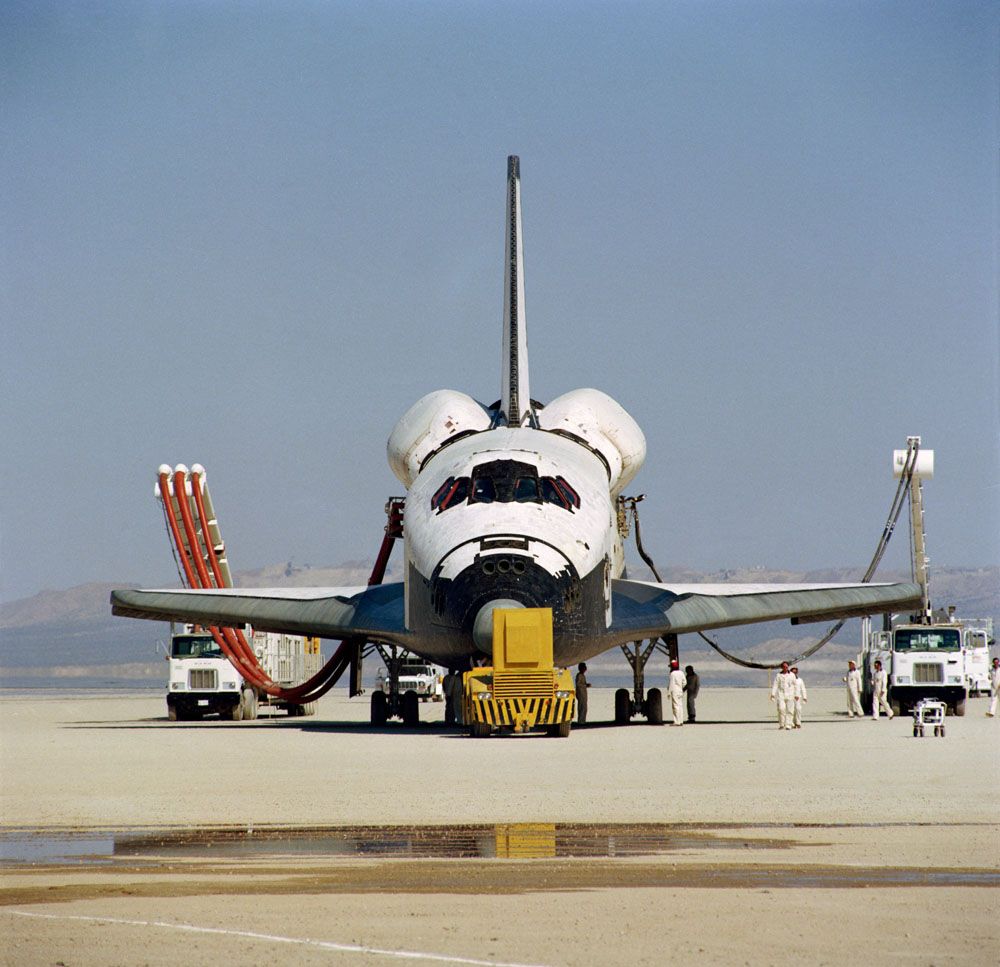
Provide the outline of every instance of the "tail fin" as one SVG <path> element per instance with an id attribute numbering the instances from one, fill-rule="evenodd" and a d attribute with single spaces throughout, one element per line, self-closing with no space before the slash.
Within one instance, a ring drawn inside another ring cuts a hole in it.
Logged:
<path id="1" fill-rule="evenodd" d="M 518 156 L 508 156 L 507 209 L 505 228 L 505 285 L 502 360 L 502 384 L 500 414 L 509 426 L 537 426 L 537 419 L 533 409 L 530 396 L 524 302 L 523 253 L 521 230 L 521 218 L 519 160 Z"/>

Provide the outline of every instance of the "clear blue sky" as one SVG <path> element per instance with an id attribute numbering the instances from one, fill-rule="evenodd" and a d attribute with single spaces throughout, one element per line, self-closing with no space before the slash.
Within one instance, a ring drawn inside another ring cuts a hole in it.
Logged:
<path id="1" fill-rule="evenodd" d="M 235 568 L 287 560 L 318 565 L 372 557 L 380 541 L 385 497 L 401 492 L 385 461 L 384 443 L 397 418 L 424 392 L 450 386 L 488 402 L 498 398 L 505 156 L 521 155 L 532 390 L 542 402 L 576 386 L 598 386 L 619 400 L 645 428 L 650 456 L 631 490 L 646 493 L 642 532 L 657 561 L 709 569 L 753 565 L 800 568 L 867 564 L 892 497 L 890 453 L 914 433 L 936 451 L 937 475 L 925 488 L 931 566 L 1000 564 L 997 239 L 999 6 L 992 2 L 369 3 L 7 2 L 0 7 L 0 308 L 2 312 L 2 593 L 5 600 L 93 580 L 163 583 L 175 575 L 151 485 L 160 462 L 205 463 Z M 904 533 L 892 563 L 907 560 Z"/>

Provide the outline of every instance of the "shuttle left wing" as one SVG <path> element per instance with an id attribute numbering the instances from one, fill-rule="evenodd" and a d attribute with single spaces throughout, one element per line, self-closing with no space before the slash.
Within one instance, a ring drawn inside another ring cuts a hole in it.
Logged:
<path id="1" fill-rule="evenodd" d="M 399 582 L 366 587 L 336 588 L 214 589 L 206 590 L 116 590 L 111 593 L 112 610 L 115 615 L 164 621 L 174 621 L 221 627 L 242 627 L 247 624 L 258 630 L 340 639 L 360 637 L 406 645 L 409 637 L 404 627 L 403 584 Z"/>
<path id="2" fill-rule="evenodd" d="M 629 580 L 616 580 L 612 582 L 613 604 L 613 622 L 609 632 L 615 643 L 670 634 L 679 634 L 789 618 L 793 623 L 835 620 L 878 613 L 902 612 L 919 608 L 922 600 L 919 585 L 907 583 L 885 584 L 662 584 Z"/>

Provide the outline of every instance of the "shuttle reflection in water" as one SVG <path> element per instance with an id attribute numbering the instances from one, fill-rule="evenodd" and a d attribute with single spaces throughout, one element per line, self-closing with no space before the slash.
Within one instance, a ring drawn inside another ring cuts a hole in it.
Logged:
<path id="1" fill-rule="evenodd" d="M 354 826 L 290 828 L 281 827 L 249 828 L 222 827 L 209 829 L 171 830 L 139 834 L 124 832 L 114 836 L 115 857 L 171 856 L 228 857 L 274 856 L 440 858 L 550 859 L 554 858 L 648 856 L 681 850 L 739 847 L 744 841 L 739 830 L 655 824 L 513 823 L 509 824 Z M 785 840 L 759 838 L 759 832 L 746 840 L 758 848 L 784 848 L 791 844 Z"/>

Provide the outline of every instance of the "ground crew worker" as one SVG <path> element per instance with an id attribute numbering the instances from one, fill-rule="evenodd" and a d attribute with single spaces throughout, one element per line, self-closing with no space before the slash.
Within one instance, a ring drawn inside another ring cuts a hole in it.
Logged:
<path id="1" fill-rule="evenodd" d="M 799 671 L 797 667 L 792 667 L 791 671 L 795 677 L 793 724 L 796 729 L 801 728 L 803 705 L 807 700 L 807 690 L 804 681 L 799 675 Z"/>
<path id="2" fill-rule="evenodd" d="M 586 679 L 587 666 L 585 662 L 578 665 L 578 671 L 575 680 L 575 692 L 577 704 L 577 720 L 578 724 L 585 724 L 587 716 L 588 700 L 588 690 L 590 686 Z"/>
<path id="3" fill-rule="evenodd" d="M 854 661 L 849 661 L 849 670 L 847 676 L 841 680 L 847 684 L 848 717 L 860 716 L 864 715 L 860 697 L 861 689 L 861 672 L 857 669 Z"/>
<path id="4" fill-rule="evenodd" d="M 775 677 L 770 694 L 770 700 L 777 702 L 779 729 L 792 730 L 793 724 L 795 697 L 795 676 L 791 673 L 787 662 L 782 662 L 781 670 Z"/>
<path id="5" fill-rule="evenodd" d="M 678 660 L 671 660 L 671 670 L 668 685 L 668 693 L 670 698 L 673 721 L 672 725 L 680 727 L 683 723 L 683 699 L 686 683 L 686 677 L 684 672 L 680 670 Z"/>
<path id="6" fill-rule="evenodd" d="M 455 674 L 454 670 L 449 668 L 442 681 L 442 688 L 444 696 L 445 704 L 444 720 L 446 724 L 455 724 L 454 702 L 452 691 Z"/>
<path id="7" fill-rule="evenodd" d="M 463 708 L 464 702 L 464 685 L 462 671 L 456 671 L 453 676 L 451 684 L 452 707 L 454 716 L 454 723 L 461 726 L 464 722 Z"/>
<path id="8" fill-rule="evenodd" d="M 687 721 L 690 723 L 696 723 L 696 712 L 695 701 L 698 695 L 700 688 L 700 681 L 692 666 L 689 665 L 685 667 L 686 686 L 685 684 L 687 711 Z"/>
<path id="9" fill-rule="evenodd" d="M 996 715 L 1000 701 L 1000 658 L 995 657 L 992 662 L 990 683 L 991 697 L 991 702 L 988 710 L 986 714 L 991 717 Z"/>
<path id="10" fill-rule="evenodd" d="M 881 660 L 875 660 L 874 665 L 874 671 L 872 685 L 873 689 L 872 708 L 872 714 L 873 720 L 878 720 L 880 711 L 884 711 L 890 720 L 893 716 L 893 712 L 887 701 L 888 687 L 888 674 L 882 667 Z"/>

